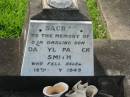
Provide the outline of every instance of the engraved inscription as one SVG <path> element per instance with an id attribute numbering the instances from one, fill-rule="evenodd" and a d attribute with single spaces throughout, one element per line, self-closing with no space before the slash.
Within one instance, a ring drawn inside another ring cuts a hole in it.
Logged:
<path id="1" fill-rule="evenodd" d="M 74 21 L 76 22 L 55 21 L 57 22 L 52 21 L 42 22 L 43 21 L 38 22 L 31 20 L 29 32 L 25 49 L 22 67 L 21 74 L 21 75 L 26 76 L 90 76 L 94 75 L 93 56 L 93 43 L 92 28 L 92 23 L 90 22 L 80 22 Z"/>

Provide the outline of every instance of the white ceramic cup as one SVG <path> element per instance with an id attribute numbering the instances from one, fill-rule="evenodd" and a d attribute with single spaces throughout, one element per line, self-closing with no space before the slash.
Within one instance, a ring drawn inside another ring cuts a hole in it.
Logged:
<path id="1" fill-rule="evenodd" d="M 67 91 L 68 91 L 69 87 L 66 83 L 62 82 L 59 82 L 61 83 L 58 83 L 53 86 L 48 86 L 44 87 L 43 92 L 43 94 L 49 97 L 59 97 L 65 93 Z M 50 88 L 54 88 L 58 86 L 62 86 L 63 90 L 62 92 L 62 90 L 56 91 L 53 92 L 55 93 L 49 93 L 51 94 L 48 93 L 49 89 Z M 60 91 L 60 92 L 59 93 L 59 91 Z"/>

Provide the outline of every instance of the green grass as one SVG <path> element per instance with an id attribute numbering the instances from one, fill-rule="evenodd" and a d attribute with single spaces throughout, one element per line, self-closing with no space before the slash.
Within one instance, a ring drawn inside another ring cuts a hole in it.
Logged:
<path id="1" fill-rule="evenodd" d="M 23 24 L 24 24 L 25 17 L 27 6 L 28 0 L 0 0 L 0 38 L 18 38 L 20 35 L 22 31 Z"/>
<path id="2" fill-rule="evenodd" d="M 89 13 L 90 16 L 92 21 L 93 21 L 93 26 L 94 38 L 99 39 L 107 38 L 107 33 L 106 28 L 102 20 L 100 11 L 98 7 L 97 6 L 97 0 L 86 0 L 87 2 L 87 6 Z"/>

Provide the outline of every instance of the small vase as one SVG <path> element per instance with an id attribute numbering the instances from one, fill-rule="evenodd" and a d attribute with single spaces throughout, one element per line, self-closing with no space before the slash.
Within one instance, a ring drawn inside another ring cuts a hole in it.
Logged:
<path id="1" fill-rule="evenodd" d="M 58 83 L 53 86 L 46 86 L 43 90 L 43 92 L 46 96 L 51 97 L 59 97 L 65 93 L 67 91 L 68 91 L 69 86 L 65 83 L 61 82 L 59 83 Z"/>

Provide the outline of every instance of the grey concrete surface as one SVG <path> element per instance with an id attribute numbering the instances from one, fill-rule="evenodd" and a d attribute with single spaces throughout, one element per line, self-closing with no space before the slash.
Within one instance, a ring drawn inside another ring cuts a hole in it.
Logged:
<path id="1" fill-rule="evenodd" d="M 105 21 L 106 21 L 107 26 L 108 30 L 108 31 L 110 34 L 111 39 L 118 40 L 130 40 L 130 0 L 97 0 L 98 2 L 98 4 L 100 8 Z"/>
<path id="2" fill-rule="evenodd" d="M 102 67 L 105 71 L 107 75 L 111 75 L 113 76 L 118 75 L 122 75 L 126 76 L 125 82 L 124 82 L 126 93 L 126 97 L 130 97 L 130 40 L 117 40 L 119 41 L 115 40 L 95 40 L 94 46 L 95 50 L 95 54 Z"/>
<path id="3" fill-rule="evenodd" d="M 31 8 L 30 13 L 30 17 L 32 17 L 36 15 L 42 11 L 42 1 L 40 0 L 30 0 L 30 10 Z"/>
<path id="4" fill-rule="evenodd" d="M 19 63 L 19 40 L 14 39 L 10 40 L 6 39 L 8 40 L 4 40 L 0 39 L 0 74 L 1 76 L 8 75 L 18 75 L 21 67 Z"/>

